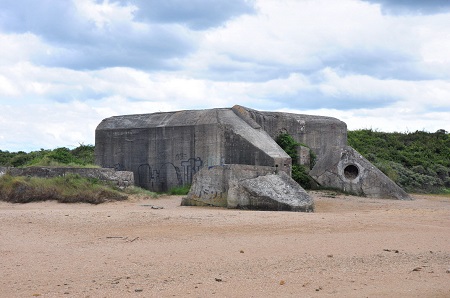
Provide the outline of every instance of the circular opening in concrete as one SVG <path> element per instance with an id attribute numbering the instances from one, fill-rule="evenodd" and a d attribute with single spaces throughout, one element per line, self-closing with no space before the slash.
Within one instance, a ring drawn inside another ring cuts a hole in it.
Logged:
<path id="1" fill-rule="evenodd" d="M 344 169 L 344 176 L 348 179 L 352 180 L 358 177 L 359 173 L 359 170 L 357 166 L 352 164 L 347 166 Z"/>

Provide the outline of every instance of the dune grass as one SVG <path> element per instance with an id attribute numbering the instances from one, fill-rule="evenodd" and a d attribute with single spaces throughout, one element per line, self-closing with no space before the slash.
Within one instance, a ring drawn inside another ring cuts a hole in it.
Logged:
<path id="1" fill-rule="evenodd" d="M 26 177 L 20 176 L 14 177 L 7 174 L 0 177 L 0 200 L 15 203 L 25 203 L 38 201 L 55 200 L 62 203 L 78 203 L 76 202 L 97 204 L 109 201 L 117 201 L 126 200 L 128 196 L 111 185 L 97 179 L 87 178 L 72 174 L 61 177 L 48 178 Z"/>

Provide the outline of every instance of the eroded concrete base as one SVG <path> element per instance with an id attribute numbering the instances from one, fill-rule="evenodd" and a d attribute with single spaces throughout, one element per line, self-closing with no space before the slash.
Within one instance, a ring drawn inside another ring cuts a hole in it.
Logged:
<path id="1" fill-rule="evenodd" d="M 312 212 L 314 209 L 314 204 L 312 199 L 305 190 L 284 172 L 275 173 L 274 168 L 270 167 L 243 165 L 224 165 L 207 168 L 204 168 L 195 175 L 191 189 L 187 196 L 182 201 L 182 205 L 187 206 L 203 206 L 207 205 L 231 208 L 259 210 L 292 211 Z"/>

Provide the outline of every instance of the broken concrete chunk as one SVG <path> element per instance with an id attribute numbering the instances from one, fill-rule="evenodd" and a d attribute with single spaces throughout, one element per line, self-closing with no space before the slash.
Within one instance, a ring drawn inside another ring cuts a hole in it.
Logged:
<path id="1" fill-rule="evenodd" d="M 278 173 L 280 174 L 271 174 L 241 181 L 239 182 L 242 187 L 245 195 L 242 195 L 247 199 L 240 202 L 243 208 L 263 210 L 292 211 L 301 211 L 306 212 L 313 211 L 313 203 L 311 198 L 307 192 L 297 183 L 293 179 L 283 172 Z"/>
<path id="2" fill-rule="evenodd" d="M 283 172 L 275 173 L 271 167 L 254 166 L 244 165 L 225 165 L 209 168 L 205 168 L 201 170 L 195 175 L 192 187 L 186 198 L 183 198 L 182 205 L 187 206 L 204 206 L 206 205 L 233 208 L 259 210 L 298 211 L 309 212 L 314 210 L 313 200 L 300 185 L 295 182 L 290 176 Z"/>

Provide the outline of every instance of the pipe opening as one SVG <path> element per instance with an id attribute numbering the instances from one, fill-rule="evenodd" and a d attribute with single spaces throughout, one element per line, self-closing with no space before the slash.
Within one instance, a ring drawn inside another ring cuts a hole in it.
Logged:
<path id="1" fill-rule="evenodd" d="M 359 170 L 357 166 L 352 164 L 347 166 L 344 169 L 344 175 L 347 179 L 352 180 L 357 178 L 359 174 Z"/>

